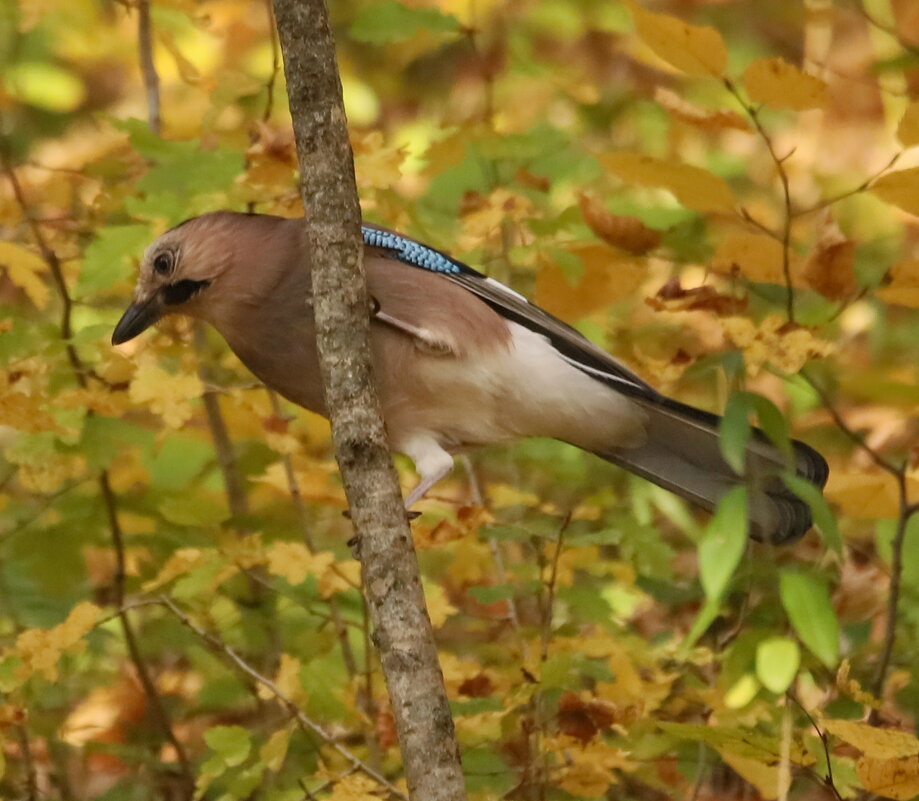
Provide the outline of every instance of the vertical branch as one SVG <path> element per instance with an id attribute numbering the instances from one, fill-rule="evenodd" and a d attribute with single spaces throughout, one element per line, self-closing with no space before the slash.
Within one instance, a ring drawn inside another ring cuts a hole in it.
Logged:
<path id="1" fill-rule="evenodd" d="M 306 212 L 304 227 L 312 264 L 312 295 L 324 392 L 331 418 L 333 438 L 353 521 L 358 535 L 364 585 L 396 724 L 410 797 L 416 801 L 462 801 L 466 796 L 457 743 L 431 625 L 425 606 L 417 561 L 385 433 L 373 379 L 369 342 L 369 305 L 362 268 L 359 207 L 333 39 L 324 0 L 274 0 L 301 174 L 301 194 Z"/>
<path id="2" fill-rule="evenodd" d="M 203 396 L 203 402 L 208 425 L 223 478 L 229 506 L 233 518 L 237 521 L 249 514 L 248 499 L 227 427 L 220 408 L 217 393 L 206 389 Z M 194 325 L 195 346 L 200 353 L 206 346 L 205 330 L 199 322 Z M 199 368 L 199 377 L 206 386 L 211 382 L 210 372 L 204 361 Z"/>
<path id="3" fill-rule="evenodd" d="M 152 25 L 150 13 L 150 0 L 137 0 L 138 18 L 138 40 L 140 64 L 145 88 L 148 112 L 148 123 L 153 132 L 159 134 L 161 129 L 159 80 L 153 57 L 152 30 Z"/>

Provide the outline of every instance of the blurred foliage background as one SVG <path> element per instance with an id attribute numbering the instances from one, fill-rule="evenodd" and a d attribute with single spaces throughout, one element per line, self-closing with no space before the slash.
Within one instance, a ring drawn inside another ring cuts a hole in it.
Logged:
<path id="1" fill-rule="evenodd" d="M 739 511 L 729 505 L 711 522 L 665 493 L 560 443 L 535 440 L 480 452 L 431 494 L 413 528 L 473 799 L 634 799 L 911 798 L 919 794 L 919 741 L 912 734 L 918 709 L 919 550 L 916 435 L 919 263 L 919 6 L 912 0 L 646 0 L 340 0 L 331 6 L 365 216 L 420 238 L 514 286 L 615 353 L 667 393 L 728 415 L 725 443 L 742 439 L 748 416 L 816 445 L 832 463 L 827 505 L 811 497 L 820 529 L 787 549 L 746 543 Z M 108 344 L 145 245 L 168 226 L 216 207 L 297 216 L 296 163 L 270 6 L 258 0 L 6 0 L 0 8 L 2 167 L 0 182 L 0 510 L 0 797 L 14 799 L 382 799 L 405 793 L 391 715 L 372 648 L 326 423 L 267 394 L 210 331 L 176 319 L 116 351 Z"/>

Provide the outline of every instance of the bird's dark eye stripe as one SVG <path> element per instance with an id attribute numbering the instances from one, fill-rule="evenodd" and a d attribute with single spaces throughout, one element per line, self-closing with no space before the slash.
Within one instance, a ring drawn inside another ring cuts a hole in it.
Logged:
<path id="1" fill-rule="evenodd" d="M 163 300 L 166 305 L 176 305 L 185 303 L 209 285 L 211 281 L 203 280 L 198 281 L 187 279 L 166 286 L 162 288 Z"/>

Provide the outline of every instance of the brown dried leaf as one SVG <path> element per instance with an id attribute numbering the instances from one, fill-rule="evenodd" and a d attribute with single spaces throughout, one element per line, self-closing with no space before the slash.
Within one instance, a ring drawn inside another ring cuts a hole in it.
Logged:
<path id="1" fill-rule="evenodd" d="M 575 692 L 567 691 L 559 698 L 557 710 L 558 727 L 561 732 L 578 740 L 583 743 L 589 742 L 599 731 L 610 728 L 616 719 L 613 707 L 601 701 L 584 701 Z"/>
<path id="2" fill-rule="evenodd" d="M 494 685 L 488 674 L 481 672 L 476 675 L 463 681 L 460 685 L 458 689 L 459 694 L 474 698 L 489 697 L 494 691 Z"/>
<path id="3" fill-rule="evenodd" d="M 679 278 L 672 278 L 661 287 L 653 298 L 646 298 L 645 302 L 656 311 L 692 311 L 701 310 L 710 311 L 719 316 L 736 316 L 746 310 L 748 303 L 747 297 L 738 297 L 719 293 L 714 287 L 707 285 L 686 289 L 682 287 Z"/>
<path id="4" fill-rule="evenodd" d="M 616 215 L 609 212 L 597 201 L 582 192 L 579 196 L 579 204 L 583 218 L 594 233 L 601 239 L 611 245 L 635 255 L 642 255 L 655 248 L 661 243 L 661 233 L 648 227 L 637 217 Z"/>
<path id="5" fill-rule="evenodd" d="M 836 222 L 828 211 L 821 219 L 818 228 L 818 238 L 816 248 L 809 258 L 804 270 L 804 279 L 811 288 L 830 300 L 843 300 L 853 297 L 859 289 L 854 269 L 855 242 L 846 238 Z"/>
<path id="6" fill-rule="evenodd" d="M 663 87 L 658 87 L 655 91 L 654 100 L 672 116 L 682 122 L 710 131 L 730 129 L 745 131 L 750 131 L 751 127 L 746 118 L 734 111 L 727 109 L 706 109 L 695 105 L 681 98 L 677 93 Z"/>

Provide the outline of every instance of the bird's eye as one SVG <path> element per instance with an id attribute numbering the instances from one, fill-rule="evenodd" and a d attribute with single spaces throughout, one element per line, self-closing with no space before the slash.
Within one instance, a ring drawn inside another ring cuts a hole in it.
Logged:
<path id="1" fill-rule="evenodd" d="M 170 273 L 173 267 L 173 254 L 167 250 L 158 254 L 153 261 L 153 270 L 160 275 L 166 275 Z"/>

